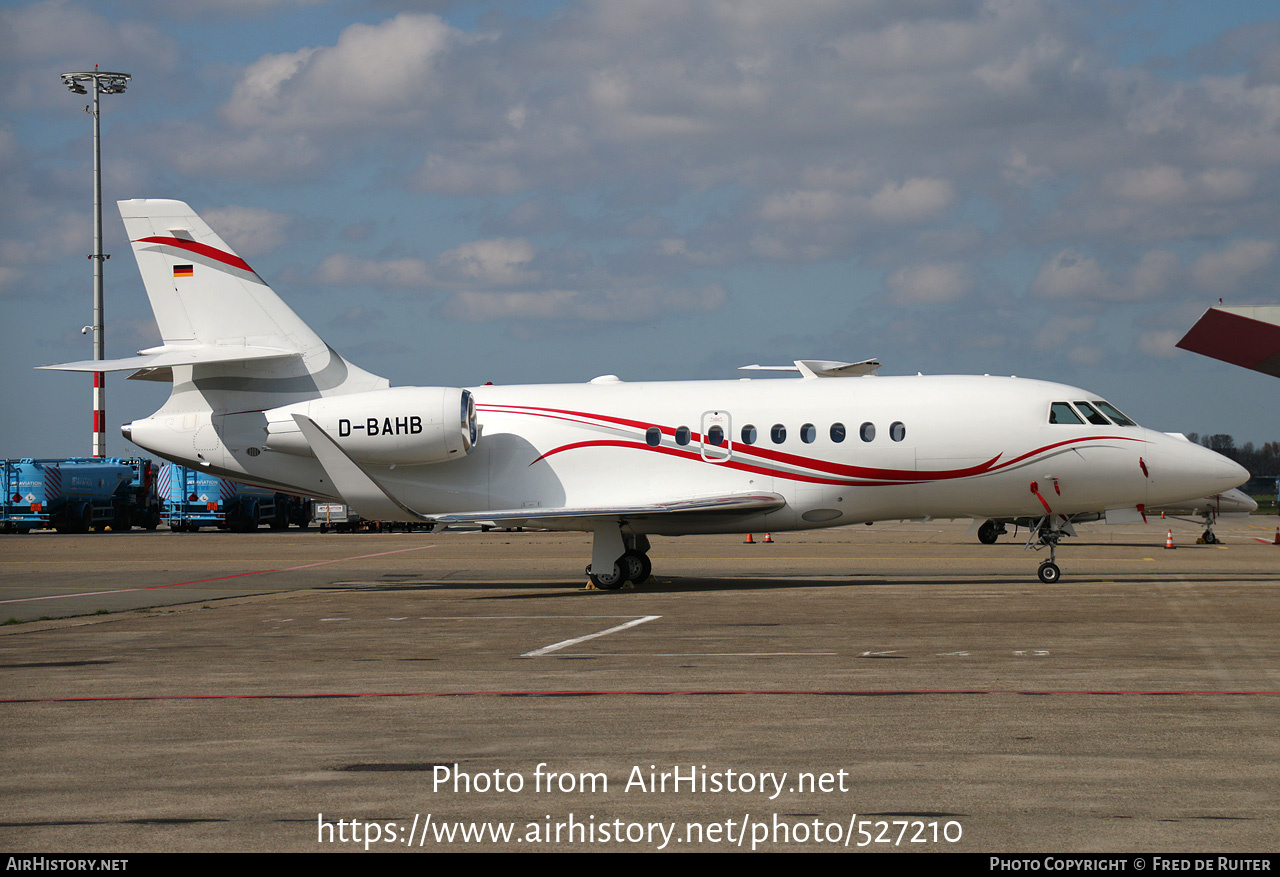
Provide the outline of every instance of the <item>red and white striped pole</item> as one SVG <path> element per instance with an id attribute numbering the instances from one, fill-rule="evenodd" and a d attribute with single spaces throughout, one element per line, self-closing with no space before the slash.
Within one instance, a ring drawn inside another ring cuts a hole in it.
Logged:
<path id="1" fill-rule="evenodd" d="M 106 434 L 105 430 L 106 416 L 105 389 L 105 374 L 101 372 L 94 372 L 93 395 L 93 435 L 92 439 L 93 457 L 106 457 Z M 102 359 L 101 355 L 96 355 L 95 359 Z"/>

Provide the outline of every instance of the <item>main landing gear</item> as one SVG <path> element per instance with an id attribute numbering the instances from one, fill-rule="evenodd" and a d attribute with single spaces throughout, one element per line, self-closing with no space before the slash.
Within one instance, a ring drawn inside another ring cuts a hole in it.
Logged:
<path id="1" fill-rule="evenodd" d="M 980 543 L 989 545 L 995 544 L 1000 536 L 1008 532 L 1005 523 L 991 520 L 987 520 L 979 528 L 977 532 L 977 536 Z"/>
<path id="2" fill-rule="evenodd" d="M 647 580 L 652 573 L 652 565 L 647 555 L 651 543 L 644 535 L 623 536 L 619 525 L 597 527 L 594 532 L 592 561 L 585 571 L 594 587 L 601 590 L 619 590 L 628 582 L 639 584 Z"/>

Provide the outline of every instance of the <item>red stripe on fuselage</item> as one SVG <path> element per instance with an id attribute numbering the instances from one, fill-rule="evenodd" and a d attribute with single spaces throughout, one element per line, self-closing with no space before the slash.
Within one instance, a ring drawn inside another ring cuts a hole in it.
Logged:
<path id="1" fill-rule="evenodd" d="M 960 469 L 942 470 L 918 470 L 882 469 L 849 465 L 741 444 L 734 446 L 733 451 L 777 463 L 804 468 L 844 478 L 824 478 L 767 467 L 753 465 L 733 459 L 712 463 L 718 466 L 805 482 L 839 485 L 877 486 L 926 483 L 976 476 L 1002 470 L 1042 453 L 1076 443 L 1104 440 L 1147 442 L 1140 438 L 1116 435 L 1102 435 L 1073 438 L 1050 444 L 1024 453 L 997 465 L 1003 452 L 982 463 Z M 497 413 L 520 414 L 592 425 L 594 421 L 643 429 L 655 426 L 665 435 L 674 435 L 675 428 L 624 418 L 566 409 L 511 405 L 478 405 L 479 410 Z M 687 451 L 621 440 L 590 440 L 556 447 L 539 456 L 531 465 L 561 452 L 589 447 L 618 447 L 654 451 L 695 460 L 704 459 L 691 448 Z M 702 435 L 690 431 L 691 444 L 702 445 Z"/>

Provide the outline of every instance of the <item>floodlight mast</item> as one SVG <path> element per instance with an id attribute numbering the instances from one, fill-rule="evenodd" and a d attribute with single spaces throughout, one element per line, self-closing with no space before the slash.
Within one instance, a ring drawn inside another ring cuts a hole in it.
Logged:
<path id="1" fill-rule="evenodd" d="M 125 73 L 99 71 L 96 64 L 93 71 L 68 72 L 61 74 L 62 82 L 75 94 L 87 94 L 86 84 L 92 88 L 93 98 L 92 106 L 86 108 L 93 118 L 94 234 L 94 253 L 88 257 L 94 262 L 94 282 L 93 339 L 95 360 L 105 360 L 105 329 L 103 309 L 103 263 L 109 256 L 103 253 L 102 234 L 102 209 L 99 95 L 104 94 L 119 94 L 125 91 L 132 75 Z M 105 373 L 94 371 L 92 457 L 106 457 Z"/>

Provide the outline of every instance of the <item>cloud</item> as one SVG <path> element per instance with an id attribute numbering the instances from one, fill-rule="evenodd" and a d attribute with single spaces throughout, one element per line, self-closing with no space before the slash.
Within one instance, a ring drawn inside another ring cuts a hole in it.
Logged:
<path id="1" fill-rule="evenodd" d="M 1160 206 L 1190 203 L 1229 203 L 1248 197 L 1254 190 L 1255 178 L 1253 174 L 1233 168 L 1219 168 L 1190 173 L 1187 169 L 1168 165 L 1156 165 L 1136 170 L 1125 170 L 1116 175 L 1115 188 L 1120 198 Z"/>
<path id="2" fill-rule="evenodd" d="M 892 302 L 897 305 L 944 304 L 955 302 L 966 296 L 973 286 L 967 267 L 958 263 L 909 266 L 898 269 L 890 274 L 885 282 L 890 291 Z"/>
<path id="3" fill-rule="evenodd" d="M 441 312 L 450 318 L 474 322 L 508 320 L 533 321 L 573 321 L 631 323 L 647 321 L 674 314 L 705 313 L 719 309 L 728 298 L 722 286 L 712 284 L 698 289 L 666 289 L 655 287 L 622 288 L 603 292 L 590 292 L 579 290 L 546 290 L 534 292 L 484 292 L 466 291 L 455 294 L 441 307 Z"/>
<path id="4" fill-rule="evenodd" d="M 538 274 L 526 267 L 534 258 L 536 251 L 528 240 L 499 238 L 469 242 L 442 253 L 437 261 L 437 266 L 443 278 L 471 284 L 494 286 L 509 286 L 536 282 Z"/>
<path id="5" fill-rule="evenodd" d="M 342 327 L 368 327 L 385 321 L 387 315 L 377 308 L 365 306 L 356 306 L 349 309 L 331 321 L 331 325 Z"/>
<path id="6" fill-rule="evenodd" d="M 1258 278 L 1259 274 L 1275 262 L 1278 245 L 1273 241 L 1247 239 L 1238 241 L 1222 250 L 1206 252 L 1193 262 L 1190 269 L 1195 281 L 1201 289 L 1220 294 L 1238 290 L 1249 281 Z"/>
<path id="7" fill-rule="evenodd" d="M 333 285 L 374 285 L 408 289 L 496 287 L 528 285 L 538 280 L 539 274 L 527 266 L 535 257 L 537 251 L 527 240 L 498 238 L 471 241 L 445 251 L 432 261 L 411 257 L 395 259 L 369 259 L 345 253 L 333 253 L 323 259 L 314 273 L 313 281 Z"/>
<path id="8" fill-rule="evenodd" d="M 19 294 L 14 285 L 23 278 L 23 272 L 17 269 L 0 265 L 0 297 L 18 296 Z"/>
<path id="9" fill-rule="evenodd" d="M 1139 351 L 1149 356 L 1157 358 L 1170 358 L 1178 354 L 1176 343 L 1185 335 L 1185 330 L 1144 330 L 1139 336 L 1137 344 Z"/>
<path id="10" fill-rule="evenodd" d="M 1145 252 L 1133 270 L 1129 286 L 1130 297 L 1136 299 L 1149 299 L 1156 298 L 1169 291 L 1182 281 L 1183 271 L 1181 260 L 1174 251 L 1157 249 Z"/>
<path id="11" fill-rule="evenodd" d="M 281 130 L 356 129 L 369 124 L 380 130 L 422 118 L 424 97 L 435 92 L 436 65 L 460 33 L 434 15 L 403 13 L 378 25 L 354 24 L 344 29 L 335 46 L 303 48 L 293 52 L 265 56 L 244 69 L 223 112 L 227 120 L 236 127 Z"/>
<path id="12" fill-rule="evenodd" d="M 0 94 L 0 107 L 10 109 L 65 105 L 73 107 L 80 98 L 69 94 L 57 75 L 63 72 L 84 70 L 94 62 L 101 63 L 101 70 L 127 72 L 136 76 L 174 70 L 179 57 L 175 40 L 152 23 L 116 15 L 105 17 L 86 4 L 61 0 L 45 0 L 25 5 L 0 8 L 0 61 L 5 71 L 5 87 Z"/>
<path id="13" fill-rule="evenodd" d="M 422 259 L 408 258 L 381 261 L 361 258 L 347 254 L 335 253 L 324 258 L 316 269 L 313 278 L 318 283 L 345 286 L 387 286 L 396 288 L 423 289 L 430 288 L 434 284 L 429 265 Z"/>
<path id="14" fill-rule="evenodd" d="M 955 193 L 950 183 L 943 179 L 913 178 L 899 184 L 887 183 L 871 198 L 870 209 L 876 217 L 897 223 L 918 222 L 936 217 L 951 206 L 955 198 Z"/>
<path id="15" fill-rule="evenodd" d="M 1044 263 L 1039 270 L 1032 284 L 1032 292 L 1041 298 L 1067 300 L 1093 300 L 1113 297 L 1115 292 L 1114 286 L 1096 259 L 1086 256 L 1071 248 L 1060 251 Z"/>
<path id="16" fill-rule="evenodd" d="M 288 239 L 292 218 L 286 214 L 261 208 L 234 206 L 201 210 L 201 216 L 212 229 L 241 256 L 251 257 L 268 253 L 278 248 Z"/>

